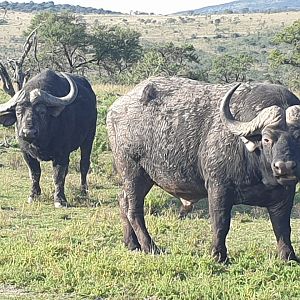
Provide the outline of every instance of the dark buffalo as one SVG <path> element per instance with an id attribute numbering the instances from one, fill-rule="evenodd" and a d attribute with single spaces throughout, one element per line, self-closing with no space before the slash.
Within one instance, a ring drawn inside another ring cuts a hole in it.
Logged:
<path id="1" fill-rule="evenodd" d="M 238 86 L 205 84 L 182 78 L 152 78 L 140 84 L 126 95 L 118 99 L 109 110 L 107 121 L 109 137 L 117 169 L 123 181 L 123 190 L 120 200 L 121 215 L 124 225 L 124 241 L 129 249 L 140 249 L 146 252 L 157 252 L 158 250 L 147 230 L 144 218 L 144 198 L 154 184 L 159 186 L 176 197 L 183 199 L 183 204 L 188 208 L 201 198 L 208 197 L 210 215 L 213 228 L 213 239 L 212 254 L 220 263 L 227 259 L 225 240 L 229 230 L 232 205 L 244 204 L 267 207 L 276 237 L 280 257 L 286 260 L 297 260 L 290 239 L 290 217 L 297 179 L 300 175 L 300 100 L 283 86 L 267 84 L 242 85 L 237 91 Z"/>
<path id="2" fill-rule="evenodd" d="M 65 179 L 68 171 L 69 157 L 70 153 L 80 147 L 81 151 L 80 172 L 81 170 L 81 187 L 83 192 L 87 192 L 87 181 L 86 179 L 90 164 L 90 156 L 95 133 L 97 113 L 96 108 L 96 97 L 88 81 L 84 78 L 79 76 L 56 73 L 47 69 L 33 78 L 12 98 L 7 103 L 0 105 L 0 123 L 5 126 L 9 126 L 16 123 L 16 133 L 25 161 L 29 168 L 32 181 L 32 189 L 28 201 L 31 202 L 42 193 L 39 184 L 41 174 L 40 161 L 53 161 L 55 190 L 54 199 L 55 207 L 62 207 L 67 205 L 64 189 Z"/>

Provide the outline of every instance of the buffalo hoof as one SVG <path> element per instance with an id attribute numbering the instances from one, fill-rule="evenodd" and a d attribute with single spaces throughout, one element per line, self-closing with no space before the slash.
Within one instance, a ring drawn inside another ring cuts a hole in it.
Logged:
<path id="1" fill-rule="evenodd" d="M 34 198 L 35 197 L 29 196 L 27 200 L 28 203 L 31 204 L 34 202 Z"/>
<path id="2" fill-rule="evenodd" d="M 32 195 L 28 197 L 27 202 L 27 203 L 31 204 L 36 201 L 39 197 L 39 195 L 35 196 L 32 196 Z"/>
<path id="3" fill-rule="evenodd" d="M 214 259 L 217 263 L 222 263 L 227 264 L 229 263 L 229 259 L 226 252 L 224 253 L 218 251 L 214 251 L 213 250 L 212 255 Z"/>
<path id="4" fill-rule="evenodd" d="M 67 202 L 54 202 L 54 207 L 57 208 L 66 208 L 67 206 Z"/>
<path id="5" fill-rule="evenodd" d="M 141 246 L 140 245 L 136 239 L 129 239 L 125 241 L 124 242 L 125 246 L 129 249 L 127 250 L 133 251 L 137 250 L 141 250 Z"/>
<path id="6" fill-rule="evenodd" d="M 141 249 L 144 252 L 148 254 L 152 254 L 155 255 L 161 254 L 162 252 L 155 244 L 151 244 L 151 246 L 149 247 L 145 247 Z"/>
<path id="7" fill-rule="evenodd" d="M 296 253 L 291 252 L 293 253 L 285 253 L 285 255 L 281 253 L 280 256 L 281 259 L 288 262 L 290 261 L 294 261 L 298 263 L 300 263 L 300 259 L 294 254 Z"/>

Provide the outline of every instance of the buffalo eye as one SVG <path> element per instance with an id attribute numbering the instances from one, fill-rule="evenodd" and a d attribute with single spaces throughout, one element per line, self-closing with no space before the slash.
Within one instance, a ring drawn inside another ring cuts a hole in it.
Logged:
<path id="1" fill-rule="evenodd" d="M 46 115 L 46 111 L 47 111 L 45 107 L 39 106 L 35 108 L 37 109 L 36 110 L 38 114 L 40 117 L 44 117 Z"/>
<path id="2" fill-rule="evenodd" d="M 300 138 L 300 131 L 299 130 L 295 130 L 297 131 L 294 131 L 293 135 L 295 139 L 299 140 Z"/>
<path id="3" fill-rule="evenodd" d="M 22 114 L 22 109 L 16 109 L 16 114 L 17 116 L 21 116 Z"/>
<path id="4" fill-rule="evenodd" d="M 263 143 L 267 145 L 272 145 L 273 144 L 273 140 L 272 139 L 268 137 L 264 137 L 263 139 Z"/>
<path id="5" fill-rule="evenodd" d="M 40 116 L 44 117 L 46 113 L 47 112 L 43 110 L 39 112 Z"/>

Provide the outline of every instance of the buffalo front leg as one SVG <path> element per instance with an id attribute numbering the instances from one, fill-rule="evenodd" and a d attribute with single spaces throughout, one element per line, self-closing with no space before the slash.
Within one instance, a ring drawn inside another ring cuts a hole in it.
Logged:
<path id="1" fill-rule="evenodd" d="M 232 201 L 233 197 L 232 193 L 225 192 L 211 189 L 211 190 L 208 194 L 209 205 L 209 209 L 212 226 L 213 232 L 212 251 L 212 255 L 217 262 L 226 262 L 227 258 L 226 237 L 230 229 L 231 211 L 233 205 Z"/>
<path id="2" fill-rule="evenodd" d="M 268 209 L 274 233 L 276 237 L 279 257 L 284 260 L 294 260 L 299 262 L 299 260 L 296 256 L 290 240 L 291 232 L 290 219 L 293 202 L 293 197 L 288 197 L 290 198 L 271 206 Z"/>
<path id="3" fill-rule="evenodd" d="M 32 185 L 31 192 L 28 198 L 28 203 L 32 203 L 37 197 L 41 195 L 40 180 L 41 174 L 41 170 L 39 161 L 35 159 L 31 156 L 28 154 L 22 151 L 23 157 L 27 165 L 29 170 L 29 174 L 32 181 Z"/>
<path id="4" fill-rule="evenodd" d="M 59 164 L 54 161 L 53 164 L 53 177 L 55 186 L 54 199 L 54 206 L 57 208 L 65 207 L 67 206 L 67 202 L 64 191 L 65 179 L 68 172 L 68 163 L 64 164 Z"/>

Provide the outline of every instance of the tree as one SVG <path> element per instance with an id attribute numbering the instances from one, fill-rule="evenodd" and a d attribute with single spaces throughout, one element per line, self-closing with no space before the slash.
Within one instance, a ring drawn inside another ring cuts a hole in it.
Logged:
<path id="1" fill-rule="evenodd" d="M 192 45 L 175 46 L 172 42 L 164 45 L 155 46 L 145 51 L 143 56 L 139 62 L 133 67 L 129 75 L 130 80 L 136 83 L 150 76 L 156 76 L 160 75 L 165 76 L 177 76 L 194 77 L 195 74 L 191 71 L 193 63 L 197 64 L 199 63 L 199 59 L 195 49 Z"/>
<path id="2" fill-rule="evenodd" d="M 214 59 L 212 65 L 211 75 L 219 82 L 224 82 L 228 83 L 236 81 L 247 81 L 247 73 L 254 63 L 254 59 L 248 54 L 240 54 L 236 56 L 225 54 L 226 55 L 219 56 Z"/>
<path id="3" fill-rule="evenodd" d="M 90 38 L 87 32 L 86 23 L 80 18 L 68 12 L 57 14 L 49 12 L 44 12 L 34 16 L 29 27 L 29 31 L 39 26 L 38 34 L 39 40 L 39 47 L 38 56 L 43 68 L 48 67 L 62 71 L 67 71 L 71 73 L 82 68 L 94 60 L 93 58 L 88 58 L 88 53 L 90 42 Z"/>
<path id="4" fill-rule="evenodd" d="M 271 67 L 270 73 L 274 72 L 274 78 L 278 77 L 278 74 L 282 74 L 282 79 L 283 83 L 288 85 L 292 88 L 299 89 L 300 87 L 300 27 L 300 20 L 297 20 L 291 25 L 287 27 L 282 31 L 276 34 L 273 39 L 273 43 L 278 47 L 271 51 L 269 55 L 269 60 Z"/>
<path id="5" fill-rule="evenodd" d="M 93 57 L 97 64 L 101 75 L 108 76 L 110 80 L 115 79 L 124 71 L 131 68 L 140 58 L 142 54 L 142 48 L 140 45 L 140 33 L 134 30 L 117 26 L 109 26 L 96 24 L 93 28 L 92 33 L 92 37 Z"/>
<path id="6" fill-rule="evenodd" d="M 198 63 L 199 61 L 198 56 L 195 49 L 193 45 L 188 44 L 181 46 L 176 46 L 171 42 L 165 45 L 157 47 L 156 50 L 161 55 L 164 60 L 163 73 L 168 76 L 182 75 L 185 76 L 189 68 L 189 63 Z"/>
<path id="7" fill-rule="evenodd" d="M 296 67 L 300 68 L 300 20 L 296 20 L 292 25 L 287 27 L 281 32 L 275 35 L 273 42 L 275 45 L 288 45 L 288 48 L 281 50 L 277 48 L 271 51 L 269 58 L 273 66 L 278 66 L 283 64 L 287 64 Z"/>
<path id="8" fill-rule="evenodd" d="M 8 59 L 6 63 L 0 62 L 0 76 L 2 83 L 2 87 L 3 91 L 12 97 L 18 91 L 22 89 L 24 85 L 28 80 L 30 76 L 30 69 L 24 70 L 25 59 L 26 59 L 33 45 L 34 49 L 34 57 L 36 60 L 36 47 L 37 41 L 36 37 L 37 29 L 36 27 L 32 32 L 30 32 L 23 46 L 23 51 L 21 55 L 18 59 Z M 9 73 L 9 67 L 13 71 Z"/>

